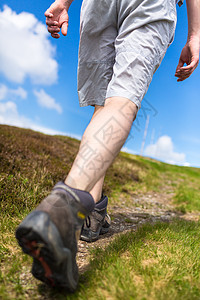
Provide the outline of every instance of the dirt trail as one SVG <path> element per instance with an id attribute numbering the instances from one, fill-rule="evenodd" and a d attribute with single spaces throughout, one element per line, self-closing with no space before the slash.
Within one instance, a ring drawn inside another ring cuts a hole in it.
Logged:
<path id="1" fill-rule="evenodd" d="M 157 221 L 169 222 L 172 218 L 177 217 L 195 221 L 199 219 L 200 213 L 193 213 L 181 214 L 175 211 L 175 207 L 173 206 L 171 201 L 173 194 L 171 193 L 165 194 L 167 193 L 151 193 L 153 192 L 143 195 L 133 196 L 131 205 L 133 208 L 123 206 L 121 207 L 109 206 L 109 213 L 112 219 L 111 227 L 108 233 L 104 235 L 101 235 L 98 241 L 92 243 L 88 243 L 83 241 L 79 241 L 78 246 L 79 250 L 77 256 L 77 261 L 79 268 L 80 273 L 84 272 L 87 268 L 89 263 L 90 257 L 90 250 L 97 247 L 104 248 L 120 233 L 132 230 L 136 230 L 140 226 L 145 223 L 154 223 Z"/>
<path id="2" fill-rule="evenodd" d="M 171 200 L 174 194 L 166 193 L 151 193 L 153 192 L 143 195 L 133 195 L 129 208 L 125 206 L 123 196 L 120 200 L 121 207 L 109 206 L 109 214 L 111 215 L 112 221 L 110 229 L 107 234 L 100 236 L 98 241 L 91 243 L 80 241 L 78 243 L 79 250 L 77 256 L 77 261 L 79 268 L 79 272 L 82 273 L 87 270 L 91 256 L 90 254 L 90 250 L 98 247 L 101 248 L 105 248 L 119 234 L 132 230 L 137 230 L 138 227 L 147 222 L 154 223 L 159 220 L 165 222 L 169 222 L 174 217 L 180 217 L 188 220 L 192 220 L 196 221 L 199 220 L 200 213 L 190 213 L 182 215 L 176 212 Z M 25 299 L 31 299 L 34 292 L 34 299 L 46 300 L 53 299 L 51 300 L 58 299 L 51 295 L 51 290 L 47 286 L 41 283 L 38 285 L 38 281 L 32 277 L 28 266 L 24 266 L 20 276 L 20 281 L 26 290 Z M 39 286 L 40 293 L 35 293 L 35 285 Z"/>

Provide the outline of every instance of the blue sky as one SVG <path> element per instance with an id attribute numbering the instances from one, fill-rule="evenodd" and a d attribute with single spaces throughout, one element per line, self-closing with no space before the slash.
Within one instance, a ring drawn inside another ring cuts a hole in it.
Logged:
<path id="1" fill-rule="evenodd" d="M 58 41 L 51 38 L 46 29 L 44 13 L 52 1 L 29 1 L 25 0 L 7 1 L 2 0 L 0 6 L 0 123 L 29 128 L 51 134 L 65 134 L 80 138 L 92 115 L 93 107 L 80 108 L 76 88 L 78 48 L 79 38 L 79 19 L 81 0 L 74 0 L 69 11 L 69 28 L 67 37 L 61 37 Z M 143 106 L 138 115 L 138 119 L 133 126 L 129 137 L 123 149 L 140 155 L 147 115 L 149 115 L 149 122 L 143 154 L 168 162 L 183 165 L 188 165 L 200 167 L 200 120 L 199 116 L 200 108 L 200 88 L 199 79 L 200 67 L 197 68 L 192 76 L 184 82 L 178 83 L 174 75 L 181 51 L 186 41 L 187 35 L 187 22 L 186 7 L 185 2 L 181 9 L 177 7 L 178 19 L 175 40 L 168 50 L 166 55 L 152 82 L 143 102 Z"/>

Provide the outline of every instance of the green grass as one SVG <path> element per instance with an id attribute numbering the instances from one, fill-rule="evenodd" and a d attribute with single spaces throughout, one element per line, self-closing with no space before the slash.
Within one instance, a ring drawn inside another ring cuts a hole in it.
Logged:
<path id="1" fill-rule="evenodd" d="M 181 210 L 181 211 L 185 212 L 190 211 L 188 212 L 196 211 L 200 211 L 200 186 L 197 185 L 196 187 L 188 187 L 185 182 L 184 184 L 180 184 L 177 189 L 174 199 L 174 203 L 177 204 L 177 209 Z"/>
<path id="2" fill-rule="evenodd" d="M 30 275 L 31 258 L 21 254 L 21 250 L 17 245 L 14 234 L 16 227 L 20 222 L 49 192 L 54 184 L 67 174 L 78 150 L 79 142 L 74 139 L 58 136 L 49 136 L 28 130 L 7 126 L 0 126 L 0 248 L 0 299 L 119 299 L 200 299 L 199 263 L 200 223 L 175 220 L 170 224 L 144 225 L 136 232 L 121 235 L 104 250 L 95 249 L 91 256 L 90 269 L 81 275 L 79 288 L 75 294 L 67 294 L 62 291 L 53 291 L 43 285 Z M 166 195 L 171 195 L 171 202 L 178 211 L 198 213 L 200 209 L 200 169 L 174 166 L 146 158 L 121 152 L 107 173 L 103 192 L 109 196 L 110 207 L 115 206 L 133 206 L 133 197 L 143 195 L 147 193 L 156 193 L 162 197 Z M 125 221 L 131 223 L 131 219 L 127 217 Z"/>
<path id="3" fill-rule="evenodd" d="M 8 271 L 0 273 L 0 280 L 1 286 L 0 291 L 1 299 L 24 299 L 28 294 L 31 299 L 37 299 L 38 296 L 48 299 L 133 299 L 143 300 L 146 299 L 186 299 L 191 300 L 200 298 L 200 253 L 199 249 L 200 239 L 200 224 L 198 223 L 181 220 L 175 220 L 171 223 L 158 223 L 153 225 L 147 224 L 142 226 L 135 232 L 130 232 L 119 236 L 104 250 L 96 248 L 93 252 L 89 270 L 80 276 L 80 281 L 78 289 L 74 294 L 70 294 L 63 291 L 52 290 L 37 282 L 29 276 L 28 267 L 30 260 L 24 255 L 13 255 L 12 260 L 7 261 L 8 251 L 3 250 Z"/>
<path id="4" fill-rule="evenodd" d="M 120 236 L 104 250 L 98 249 L 94 252 L 90 270 L 81 277 L 79 290 L 72 299 L 79 297 L 85 299 L 189 299 L 200 299 L 200 253 L 199 249 L 200 239 L 200 224 L 181 220 L 175 220 L 170 224 L 159 223 L 153 226 L 148 224 L 143 226 L 135 233 L 131 232 Z"/>

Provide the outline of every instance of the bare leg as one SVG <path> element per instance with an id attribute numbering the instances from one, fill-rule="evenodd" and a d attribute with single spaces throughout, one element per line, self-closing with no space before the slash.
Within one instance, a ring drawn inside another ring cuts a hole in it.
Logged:
<path id="1" fill-rule="evenodd" d="M 104 107 L 97 107 L 96 112 L 91 120 L 91 121 L 86 129 L 82 139 L 79 151 L 71 169 L 65 181 L 65 183 L 72 187 L 87 191 L 91 191 L 100 178 L 104 176 L 107 169 L 116 157 L 127 138 L 132 125 L 132 123 L 136 116 L 137 112 L 137 106 L 127 98 L 119 97 L 113 97 L 107 99 Z"/>
<path id="2" fill-rule="evenodd" d="M 103 175 L 94 186 L 90 191 L 90 193 L 93 197 L 94 201 L 97 202 L 101 199 L 102 193 L 102 191 L 104 180 L 105 175 Z"/>

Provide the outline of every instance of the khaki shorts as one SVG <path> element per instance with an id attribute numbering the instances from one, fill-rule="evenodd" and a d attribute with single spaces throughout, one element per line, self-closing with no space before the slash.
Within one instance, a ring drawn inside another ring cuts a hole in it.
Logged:
<path id="1" fill-rule="evenodd" d="M 159 66 L 173 38 L 176 25 L 176 5 L 175 0 L 83 0 L 81 12 L 80 39 L 78 73 L 78 91 L 80 106 L 95 105 L 104 105 L 105 99 L 110 97 L 119 96 L 127 98 L 133 101 L 140 109 L 142 99 L 146 93 L 154 73 Z"/>

